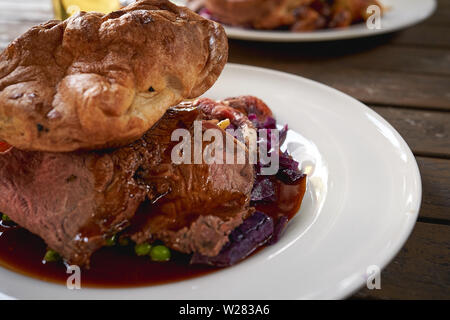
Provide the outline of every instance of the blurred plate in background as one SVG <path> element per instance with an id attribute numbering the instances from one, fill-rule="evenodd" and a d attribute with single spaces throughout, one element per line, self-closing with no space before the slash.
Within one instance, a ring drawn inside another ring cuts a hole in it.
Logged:
<path id="1" fill-rule="evenodd" d="M 330 29 L 307 32 L 275 31 L 268 31 L 247 29 L 236 27 L 224 26 L 229 38 L 236 39 L 260 41 L 281 42 L 296 42 L 319 41 L 346 39 L 371 36 L 393 32 L 405 28 L 409 27 L 422 21 L 430 16 L 435 10 L 437 5 L 436 0 L 379 0 L 387 9 L 381 20 L 381 29 L 368 29 L 365 23 L 356 24 L 347 28 L 339 29 Z M 171 0 L 178 5 L 186 5 L 186 0 Z"/>

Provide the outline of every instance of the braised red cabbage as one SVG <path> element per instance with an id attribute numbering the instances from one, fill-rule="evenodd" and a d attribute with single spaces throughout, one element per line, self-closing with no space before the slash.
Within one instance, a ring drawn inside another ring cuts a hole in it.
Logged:
<path id="1" fill-rule="evenodd" d="M 304 175 L 299 168 L 299 163 L 292 158 L 287 151 L 283 152 L 278 148 L 277 150 L 271 150 L 271 152 L 277 152 L 279 157 L 279 169 L 276 175 L 277 179 L 286 184 L 292 185 L 300 182 Z M 276 201 L 274 186 L 271 176 L 266 176 L 260 175 L 260 168 L 264 166 L 260 162 L 255 166 L 257 173 L 257 175 L 251 197 L 252 202 L 266 201 Z M 267 149 L 270 150 L 272 148 L 271 143 L 271 136 L 272 130 L 277 130 L 276 122 L 274 118 L 268 117 L 262 121 L 258 119 L 257 114 L 249 114 L 248 118 L 257 129 L 267 129 L 267 140 L 263 140 L 262 137 L 258 136 L 258 143 L 267 143 Z M 281 147 L 284 143 L 286 139 L 288 130 L 288 126 L 286 124 L 279 132 L 279 146 Z"/>
<path id="2" fill-rule="evenodd" d="M 230 241 L 221 251 L 217 256 L 211 257 L 201 255 L 197 253 L 192 256 L 191 260 L 191 264 L 206 264 L 221 267 L 225 267 L 230 266 L 242 260 L 248 256 L 258 248 L 268 242 L 271 238 L 274 232 L 274 223 L 272 218 L 261 212 L 255 212 L 252 216 L 245 220 L 240 226 L 233 230 L 229 237 Z"/>

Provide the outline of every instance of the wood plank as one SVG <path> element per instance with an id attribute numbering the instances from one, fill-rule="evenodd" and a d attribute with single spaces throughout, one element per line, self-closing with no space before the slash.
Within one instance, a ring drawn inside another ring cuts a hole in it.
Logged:
<path id="1" fill-rule="evenodd" d="M 1 0 L 0 4 L 3 13 L 12 13 L 18 10 L 27 11 L 31 14 L 36 10 L 40 12 L 46 11 L 50 11 L 52 7 L 52 1 L 50 0 L 22 1 L 9 1 Z"/>
<path id="2" fill-rule="evenodd" d="M 450 8 L 450 1 L 448 0 L 437 0 L 438 4 L 438 7 L 443 7 Z"/>
<path id="3" fill-rule="evenodd" d="M 388 121 L 403 137 L 414 153 L 428 155 L 438 157 L 450 158 L 450 112 L 425 111 L 421 110 L 404 109 L 389 107 L 382 107 L 370 106 L 374 110 Z"/>
<path id="4" fill-rule="evenodd" d="M 296 74 L 308 78 L 315 80 L 335 88 L 368 104 L 377 104 L 393 106 L 404 106 L 425 109 L 435 109 L 450 110 L 450 89 L 448 77 L 434 76 L 397 74 L 389 72 L 371 71 L 350 68 L 346 69 L 338 68 L 329 69 L 325 71 L 319 65 L 306 67 L 286 64 L 280 61 L 275 65 L 269 61 L 263 61 L 237 60 L 232 58 L 229 62 L 237 62 L 269 68 Z"/>
<path id="5" fill-rule="evenodd" d="M 325 73 L 319 73 L 320 68 L 318 66 L 314 72 L 312 68 L 296 73 L 326 84 L 344 92 L 366 103 L 423 108 L 450 110 L 450 80 L 448 77 L 420 75 L 410 75 L 398 73 L 375 71 L 368 71 L 349 68 L 345 70 L 337 68 L 333 71 L 329 71 Z M 289 71 L 289 68 L 284 68 L 284 71 Z"/>
<path id="6" fill-rule="evenodd" d="M 426 22 L 428 25 L 445 26 L 449 26 L 450 22 L 449 23 L 450 11 L 450 7 L 447 2 L 449 0 L 442 0 L 444 1 L 439 1 L 437 9 L 435 12 Z"/>
<path id="7" fill-rule="evenodd" d="M 450 116 L 450 112 L 435 112 L 401 109 L 378 107 L 371 107 L 382 116 L 396 128 L 410 146 L 414 153 L 445 157 L 448 159 L 438 159 L 426 157 L 416 157 L 421 172 L 423 191 L 422 205 L 420 213 L 421 218 L 443 221 L 450 221 Z"/>
<path id="8" fill-rule="evenodd" d="M 43 6 L 51 6 L 51 0 L 50 1 L 44 0 L 20 0 L 21 3 L 26 4 L 39 4 Z M 19 1 L 11 0 L 0 0 L 0 4 L 11 3 L 17 2 Z"/>
<path id="9" fill-rule="evenodd" d="M 53 18 L 52 0 L 22 0 L 18 1 L 10 0 L 0 0 L 0 24 L 12 22 L 22 22 L 36 24 L 46 21 Z"/>
<path id="10" fill-rule="evenodd" d="M 438 225 L 418 222 L 411 236 L 405 246 L 393 261 L 381 273 L 381 290 L 370 290 L 366 288 L 361 289 L 353 298 L 362 299 L 372 298 L 373 299 L 450 299 L 450 254 L 450 226 L 446 225 Z"/>
<path id="11" fill-rule="evenodd" d="M 367 50 L 377 43 L 386 41 L 384 37 L 371 41 L 366 39 L 339 43 L 305 44 L 274 44 L 248 43 L 241 41 L 230 41 L 230 62 L 246 64 L 275 69 L 300 75 L 329 85 L 367 103 L 426 108 L 436 108 L 450 110 L 450 78 L 445 71 L 440 75 L 404 73 L 409 66 L 416 72 L 423 71 L 428 68 L 437 72 L 432 60 L 435 55 L 431 54 L 427 57 L 423 55 L 419 66 L 414 66 L 414 59 L 405 58 L 405 62 L 401 62 L 402 57 L 392 58 L 389 54 L 383 55 L 383 49 L 390 53 L 398 52 L 414 52 L 418 54 L 423 51 L 418 49 L 398 48 L 391 49 L 386 46 L 375 49 L 376 53 L 362 53 L 358 56 L 358 52 Z M 445 50 L 438 50 L 442 60 L 436 64 L 447 71 L 450 64 L 450 54 Z M 394 63 L 390 62 L 391 58 L 399 63 L 398 68 Z M 382 67 L 378 68 L 369 65 L 378 63 Z M 376 62 L 376 60 L 384 60 L 389 62 Z M 391 68 L 397 71 L 386 70 Z"/>
<path id="12" fill-rule="evenodd" d="M 31 21 L 23 22 L 25 21 L 20 22 L 16 21 L 17 22 L 0 22 L 0 50 L 6 47 L 9 43 L 35 25 L 39 23 L 36 22 L 29 22 Z"/>
<path id="13" fill-rule="evenodd" d="M 329 65 L 339 65 L 343 67 L 350 67 L 368 70 L 380 70 L 407 73 L 432 74 L 450 76 L 450 52 L 446 49 L 438 49 L 406 47 L 387 45 L 381 45 L 371 50 L 358 52 L 351 55 L 347 55 L 340 57 L 329 57 L 332 59 L 321 59 L 321 62 L 325 68 Z"/>
<path id="14" fill-rule="evenodd" d="M 32 22 L 36 24 L 38 24 L 51 19 L 53 18 L 53 14 L 49 14 L 48 12 L 35 12 L 31 13 L 27 11 L 22 11 L 24 12 L 17 11 L 19 12 L 11 12 L 8 14 L 2 14 L 0 17 L 0 23 L 9 22 L 14 22 L 18 21 L 25 22 Z"/>
<path id="15" fill-rule="evenodd" d="M 424 157 L 416 157 L 421 174 L 423 191 L 422 200 L 422 204 L 420 214 L 420 218 L 437 219 L 440 221 L 450 221 L 450 160 L 446 159 L 436 159 Z"/>
<path id="16" fill-rule="evenodd" d="M 15 1 L 17 2 L 3 3 L 0 2 L 0 23 L 7 22 L 21 21 L 28 22 L 26 21 L 39 23 L 53 18 L 53 13 L 50 1 L 48 1 L 48 5 L 44 7 L 40 5 L 24 4 L 19 1 Z"/>
<path id="17" fill-rule="evenodd" d="M 378 37 L 321 43 L 261 43 L 230 40 L 230 60 L 252 60 L 256 62 L 271 61 L 275 66 L 281 63 L 303 68 L 320 64 L 322 71 L 338 67 L 342 69 L 351 68 L 368 70 L 441 75 L 450 76 L 450 52 L 445 48 L 437 48 L 394 46 L 389 44 L 394 35 L 386 35 Z"/>
<path id="18" fill-rule="evenodd" d="M 443 47 L 450 48 L 450 26 L 433 26 L 426 23 L 422 23 L 422 24 L 400 31 L 394 34 L 390 42 L 391 44 L 398 45 L 423 46 L 430 47 Z"/>

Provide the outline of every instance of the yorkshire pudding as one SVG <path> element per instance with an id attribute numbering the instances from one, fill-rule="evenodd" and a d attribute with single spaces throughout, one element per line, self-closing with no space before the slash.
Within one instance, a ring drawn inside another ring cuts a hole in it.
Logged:
<path id="1" fill-rule="evenodd" d="M 226 62 L 228 47 L 225 32 L 219 24 L 205 19 L 186 8 L 177 6 L 166 0 L 143 0 L 108 15 L 92 12 L 82 12 L 64 21 L 53 20 L 34 27 L 11 43 L 0 55 L 0 139 L 20 149 L 56 152 L 74 151 L 80 149 L 97 149 L 121 146 L 140 138 L 169 108 L 185 99 L 194 98 L 202 94 L 216 81 Z"/>

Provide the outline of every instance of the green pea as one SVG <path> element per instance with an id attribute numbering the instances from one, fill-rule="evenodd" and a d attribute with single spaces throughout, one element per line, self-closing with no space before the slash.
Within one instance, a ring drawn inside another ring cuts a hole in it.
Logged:
<path id="1" fill-rule="evenodd" d="M 5 214 L 2 214 L 2 220 L 5 222 L 11 222 L 12 221 L 10 217 Z"/>
<path id="2" fill-rule="evenodd" d="M 59 261 L 61 258 L 59 254 L 55 251 L 51 249 L 48 249 L 44 257 L 44 260 L 47 262 L 52 262 Z"/>
<path id="3" fill-rule="evenodd" d="M 106 243 L 106 246 L 114 246 L 116 243 L 117 237 L 118 236 L 114 235 L 112 236 L 111 236 L 105 239 Z"/>
<path id="4" fill-rule="evenodd" d="M 120 242 L 118 243 L 122 246 L 127 246 L 131 243 L 130 242 L 129 238 L 125 237 L 120 237 L 118 242 Z"/>
<path id="5" fill-rule="evenodd" d="M 162 245 L 158 245 L 151 248 L 150 256 L 153 261 L 166 261 L 170 260 L 171 256 L 171 252 L 170 251 L 166 246 Z"/>
<path id="6" fill-rule="evenodd" d="M 152 247 L 151 246 L 149 243 L 142 243 L 140 244 L 136 244 L 135 247 L 135 253 L 139 256 L 144 256 L 149 254 L 151 250 Z"/>

